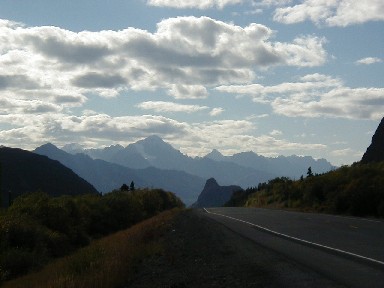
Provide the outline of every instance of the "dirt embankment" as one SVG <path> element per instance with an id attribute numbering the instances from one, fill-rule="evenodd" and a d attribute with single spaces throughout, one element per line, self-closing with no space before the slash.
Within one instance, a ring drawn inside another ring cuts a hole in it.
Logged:
<path id="1" fill-rule="evenodd" d="M 164 253 L 145 261 L 140 266 L 138 276 L 128 287 L 162 288 L 203 287 L 314 287 L 341 287 L 318 274 L 276 253 L 240 236 L 223 226 L 203 216 L 203 212 L 196 210 L 189 210 L 179 214 L 172 224 L 170 231 L 164 236 L 165 249 Z"/>

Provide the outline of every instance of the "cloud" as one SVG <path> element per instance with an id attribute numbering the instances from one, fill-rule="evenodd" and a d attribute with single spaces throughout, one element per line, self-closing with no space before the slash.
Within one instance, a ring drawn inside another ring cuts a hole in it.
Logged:
<path id="1" fill-rule="evenodd" d="M 200 85 L 189 85 L 175 84 L 171 84 L 170 87 L 168 94 L 172 96 L 177 99 L 197 99 L 206 98 L 208 95 L 207 89 L 204 86 Z"/>
<path id="2" fill-rule="evenodd" d="M 152 110 L 156 112 L 179 112 L 192 113 L 208 109 L 209 107 L 205 106 L 180 104 L 171 102 L 155 101 L 146 101 L 148 102 L 143 102 L 138 104 L 137 107 L 141 109 L 148 110 Z"/>
<path id="3" fill-rule="evenodd" d="M 255 126 L 253 122 L 246 120 L 223 120 L 218 121 L 199 123 L 194 123 L 190 128 L 190 132 L 186 135 L 178 142 L 179 146 L 183 147 L 183 151 L 191 155 L 204 155 L 208 153 L 214 148 L 218 149 L 225 154 L 231 155 L 240 151 L 254 151 L 262 155 L 274 156 L 298 150 L 307 151 L 325 150 L 327 145 L 316 143 L 300 143 L 294 142 L 284 139 L 277 139 L 272 135 L 254 135 Z"/>
<path id="4" fill-rule="evenodd" d="M 210 116 L 217 116 L 221 114 L 226 110 L 224 109 L 220 107 L 221 108 L 214 108 L 210 111 L 209 115 L 210 113 Z"/>
<path id="5" fill-rule="evenodd" d="M 273 86 L 265 86 L 258 84 L 244 85 L 222 86 L 215 89 L 224 92 L 249 95 L 255 102 L 271 105 L 274 112 L 278 114 L 290 117 L 322 117 L 377 120 L 382 118 L 382 108 L 384 104 L 384 88 L 353 88 L 345 87 L 341 81 L 326 75 L 318 74 L 311 74 L 300 78 L 298 82 L 289 82 L 283 83 Z"/>
<path id="6" fill-rule="evenodd" d="M 6 114 L 10 112 L 17 114 L 38 114 L 54 112 L 58 112 L 62 109 L 60 106 L 52 103 L 35 100 L 28 101 L 26 100 L 3 98 L 3 96 L 0 100 L 0 114 Z"/>
<path id="7" fill-rule="evenodd" d="M 279 136 L 283 134 L 282 131 L 275 129 L 269 133 L 271 136 Z"/>
<path id="8" fill-rule="evenodd" d="M 355 63 L 359 65 L 360 64 L 369 65 L 377 63 L 380 63 L 384 61 L 380 58 L 376 57 L 367 57 L 356 61 Z"/>
<path id="9" fill-rule="evenodd" d="M 126 84 L 126 80 L 121 76 L 117 74 L 108 75 L 100 73 L 94 72 L 90 72 L 83 75 L 79 75 L 70 82 L 75 86 L 85 88 L 110 88 Z"/>
<path id="10" fill-rule="evenodd" d="M 350 25 L 364 23 L 370 21 L 384 21 L 384 2 L 380 0 L 368 0 L 364 1 L 346 0 L 304 0 L 302 3 L 292 6 L 277 8 L 274 14 L 274 20 L 280 22 L 287 24 L 290 24 L 302 22 L 309 20 L 319 25 L 324 24 L 328 26 L 339 26 L 344 27 Z"/>
<path id="11" fill-rule="evenodd" d="M 276 66 L 296 66 L 301 67 L 323 65 L 327 56 L 324 46 L 325 40 L 312 36 L 302 36 L 290 42 L 275 42 L 275 32 L 263 25 L 253 23 L 245 27 L 223 22 L 207 17 L 177 17 L 160 21 L 154 33 L 133 28 L 117 31 L 101 31 L 97 32 L 83 31 L 77 33 L 56 27 L 26 27 L 19 24 L 7 21 L 0 22 L 0 65 L 7 68 L 7 73 L 0 72 L 0 89 L 16 89 L 19 95 L 25 95 L 25 90 L 46 91 L 50 90 L 52 96 L 61 95 L 64 90 L 70 95 L 78 95 L 97 94 L 103 97 L 112 97 L 128 90 L 149 90 L 166 89 L 169 95 L 178 99 L 193 98 L 204 98 L 208 96 L 207 87 L 236 83 L 250 83 L 255 77 L 255 69 L 264 69 Z"/>
<path id="12" fill-rule="evenodd" d="M 217 7 L 217 8 L 221 9 L 228 5 L 230 5 L 239 4 L 246 1 L 242 0 L 198 0 L 200 1 L 192 0 L 147 0 L 147 4 L 151 6 L 168 7 L 177 8 L 179 9 L 188 8 L 205 9 Z"/>
<path id="13" fill-rule="evenodd" d="M 149 115 L 117 117 L 89 110 L 85 105 L 91 94 L 103 97 L 129 97 L 131 91 L 153 91 L 162 90 L 175 99 L 204 99 L 210 96 L 209 91 L 218 86 L 244 85 L 252 83 L 258 70 L 282 66 L 304 67 L 321 65 L 326 61 L 325 40 L 312 36 L 301 36 L 289 42 L 279 42 L 275 31 L 263 25 L 253 23 L 244 27 L 206 17 L 179 17 L 162 20 L 154 32 L 131 28 L 118 31 L 74 32 L 56 27 L 32 27 L 9 21 L 0 20 L 0 123 L 4 129 L 0 131 L 2 142 L 23 148 L 30 149 L 49 141 L 59 145 L 75 142 L 83 143 L 89 147 L 98 147 L 103 144 L 110 145 L 112 141 L 126 144 L 155 133 L 180 145 L 188 140 L 187 150 L 198 154 L 205 153 L 207 148 L 222 148 L 228 151 L 239 149 L 249 150 L 251 144 L 260 145 L 261 150 L 270 152 L 273 147 L 280 151 L 300 145 L 287 141 L 274 139 L 271 135 L 247 136 L 255 132 L 254 120 L 224 120 L 190 124 L 162 116 Z M 156 100 L 139 103 L 139 108 L 160 113 L 171 112 L 193 113 L 203 111 L 213 117 L 225 112 L 224 108 L 156 101 Z M 195 139 L 198 144 L 193 148 Z"/>
<path id="14" fill-rule="evenodd" d="M 0 130 L 0 136 L 3 142 L 8 145 L 28 149 L 32 149 L 47 142 L 51 142 L 59 146 L 74 142 L 81 143 L 86 148 L 108 146 L 112 143 L 118 143 L 125 145 L 154 134 L 158 135 L 176 147 L 182 147 L 182 152 L 192 156 L 203 156 L 215 148 L 228 154 L 252 150 L 263 155 L 273 155 L 285 153 L 298 149 L 308 151 L 324 150 L 326 145 L 315 143 L 298 143 L 283 139 L 277 139 L 272 135 L 252 135 L 256 130 L 253 121 L 243 120 L 231 120 L 209 121 L 194 123 L 181 122 L 167 117 L 150 115 L 113 117 L 109 115 L 86 111 L 83 116 L 73 116 L 60 113 L 40 114 L 31 114 L 27 118 L 24 114 L 0 115 L 0 123 L 11 123 L 15 126 L 7 130 Z"/>

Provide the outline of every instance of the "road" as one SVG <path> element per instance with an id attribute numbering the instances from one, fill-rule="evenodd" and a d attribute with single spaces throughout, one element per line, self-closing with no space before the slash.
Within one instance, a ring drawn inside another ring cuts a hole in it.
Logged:
<path id="1" fill-rule="evenodd" d="M 271 249 L 321 274 L 330 279 L 350 287 L 384 287 L 384 222 L 371 219 L 338 216 L 323 214 L 305 213 L 277 210 L 253 208 L 210 208 L 204 210 L 207 217 L 211 218 L 232 230 L 264 247 Z"/>

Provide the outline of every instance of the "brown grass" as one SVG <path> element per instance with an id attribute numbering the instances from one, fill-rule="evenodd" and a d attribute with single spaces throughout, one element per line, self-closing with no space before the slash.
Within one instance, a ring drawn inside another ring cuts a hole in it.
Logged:
<path id="1" fill-rule="evenodd" d="M 146 258 L 163 253 L 162 235 L 168 231 L 172 219 L 181 210 L 175 209 L 173 210 L 164 212 L 157 216 L 140 223 L 128 229 L 93 242 L 90 246 L 81 249 L 74 254 L 58 260 L 48 265 L 39 272 L 33 273 L 8 282 L 4 283 L 4 288 L 75 288 L 86 288 L 90 287 L 97 288 L 120 287 L 129 282 L 136 275 L 138 268 L 138 264 Z"/>

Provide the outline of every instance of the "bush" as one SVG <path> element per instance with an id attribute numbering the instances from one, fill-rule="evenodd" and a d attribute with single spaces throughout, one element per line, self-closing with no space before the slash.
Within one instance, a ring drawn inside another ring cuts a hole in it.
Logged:
<path id="1" fill-rule="evenodd" d="M 37 268 L 46 263 L 51 259 L 65 255 L 90 243 L 90 240 L 127 228 L 138 222 L 157 214 L 162 211 L 177 207 L 182 207 L 183 203 L 173 194 L 162 190 L 161 190 L 112 191 L 104 196 L 98 195 L 64 196 L 53 198 L 42 192 L 25 194 L 16 199 L 10 207 L 4 211 L 0 221 L 0 279 L 9 279 L 28 272 L 32 269 Z"/>
<path id="2" fill-rule="evenodd" d="M 350 167 L 344 166 L 336 170 L 320 175 L 316 175 L 297 181 L 293 181 L 284 177 L 272 179 L 267 183 L 260 183 L 257 188 L 248 188 L 245 193 L 239 194 L 235 194 L 228 204 L 244 206 L 259 206 L 282 207 L 325 212 L 348 214 L 356 216 L 367 216 L 384 217 L 384 162 L 379 163 L 365 164 L 366 165 L 357 164 Z"/>

